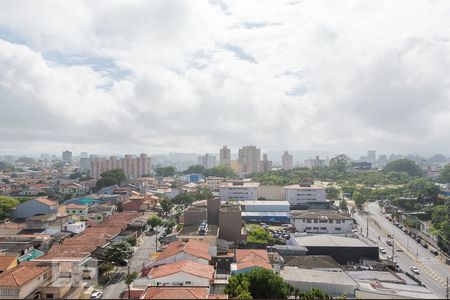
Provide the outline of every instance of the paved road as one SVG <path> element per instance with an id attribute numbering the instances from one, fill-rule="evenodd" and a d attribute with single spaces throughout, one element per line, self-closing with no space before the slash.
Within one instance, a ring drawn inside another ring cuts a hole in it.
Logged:
<path id="1" fill-rule="evenodd" d="M 139 272 L 143 269 L 143 264 L 149 263 L 149 258 L 151 254 L 155 253 L 155 235 L 149 236 L 143 235 L 139 238 L 143 240 L 142 244 L 138 247 L 134 255 L 130 260 L 130 272 Z M 121 267 L 118 272 L 116 277 L 104 290 L 104 299 L 116 299 L 120 298 L 120 294 L 125 291 L 127 287 L 123 280 L 127 273 L 127 267 Z"/>
<path id="2" fill-rule="evenodd" d="M 367 218 L 369 218 L 369 239 L 379 246 L 385 248 L 387 254 L 380 257 L 391 256 L 394 249 L 394 260 L 396 260 L 402 270 L 411 274 L 410 268 L 415 265 L 420 271 L 420 275 L 414 275 L 428 287 L 437 296 L 445 298 L 446 289 L 445 280 L 450 273 L 450 267 L 441 261 L 439 257 L 435 257 L 429 250 L 424 248 L 409 236 L 390 222 L 384 217 L 380 208 L 377 203 L 369 203 L 367 207 L 368 214 L 360 214 L 356 213 L 354 217 L 362 230 L 363 235 L 366 235 L 367 225 Z M 386 244 L 387 234 L 393 235 L 394 239 L 394 248 L 391 247 Z"/>

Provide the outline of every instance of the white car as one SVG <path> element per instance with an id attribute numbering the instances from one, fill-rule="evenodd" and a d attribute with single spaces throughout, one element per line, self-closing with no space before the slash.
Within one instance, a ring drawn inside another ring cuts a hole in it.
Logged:
<path id="1" fill-rule="evenodd" d="M 411 271 L 416 274 L 420 274 L 420 273 L 417 267 L 413 266 L 412 268 L 411 266 Z"/>
<path id="2" fill-rule="evenodd" d="M 102 298 L 103 294 L 103 292 L 98 291 L 94 291 L 91 295 L 91 299 L 98 299 Z"/>
<path id="3" fill-rule="evenodd" d="M 386 250 L 382 247 L 379 248 L 380 253 L 385 254 L 386 254 Z"/>

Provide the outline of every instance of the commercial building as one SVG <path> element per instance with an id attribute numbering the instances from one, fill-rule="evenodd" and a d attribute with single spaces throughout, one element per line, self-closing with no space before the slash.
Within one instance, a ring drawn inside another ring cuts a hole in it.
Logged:
<path id="1" fill-rule="evenodd" d="M 238 162 L 240 166 L 241 172 L 245 175 L 256 173 L 260 172 L 261 168 L 261 154 L 260 149 L 255 146 L 245 146 L 238 150 Z"/>
<path id="2" fill-rule="evenodd" d="M 332 234 L 316 234 L 296 233 L 291 235 L 291 237 L 286 244 L 300 247 L 304 247 L 308 249 L 308 255 L 330 255 L 337 263 L 344 265 L 355 263 L 359 263 L 362 259 L 375 260 L 379 260 L 379 250 L 377 246 L 370 246 L 355 237 Z"/>
<path id="3" fill-rule="evenodd" d="M 351 166 L 350 166 L 352 170 L 357 171 L 364 171 L 371 170 L 372 166 L 372 163 L 368 162 L 351 162 Z"/>
<path id="4" fill-rule="evenodd" d="M 285 198 L 285 193 L 284 188 L 283 186 L 275 185 L 260 185 L 258 188 L 258 199 L 263 200 L 284 200 Z"/>
<path id="5" fill-rule="evenodd" d="M 372 150 L 369 150 L 367 153 L 367 161 L 371 163 L 373 165 L 375 164 L 376 160 L 376 151 Z"/>
<path id="6" fill-rule="evenodd" d="M 207 169 L 208 169 L 212 168 L 216 166 L 216 157 L 206 153 L 205 155 L 201 156 L 198 157 L 198 164 L 202 166 Z"/>
<path id="7" fill-rule="evenodd" d="M 247 181 L 238 180 L 236 181 L 227 181 L 222 183 L 219 188 L 219 198 L 224 201 L 235 200 L 258 200 L 258 191 L 259 183 Z"/>
<path id="8" fill-rule="evenodd" d="M 90 176 L 95 179 L 99 179 L 101 174 L 107 171 L 118 169 L 122 169 L 128 179 L 132 179 L 137 178 L 150 173 L 151 170 L 150 165 L 150 159 L 146 154 L 142 154 L 138 157 L 133 157 L 133 155 L 127 154 L 122 159 L 118 159 L 114 156 L 112 156 L 108 159 L 104 158 L 99 158 L 91 159 Z"/>
<path id="9" fill-rule="evenodd" d="M 284 186 L 285 194 L 285 198 L 290 204 L 292 208 L 306 209 L 315 204 L 320 203 L 326 203 L 326 197 L 325 188 L 323 187 L 313 185 L 307 186 L 300 185 L 296 184 L 294 185 Z"/>
<path id="10" fill-rule="evenodd" d="M 81 157 L 80 160 L 80 171 L 83 172 L 88 172 L 90 170 L 91 166 L 91 161 L 89 157 Z"/>
<path id="11" fill-rule="evenodd" d="M 260 223 L 258 222 L 277 223 L 289 223 L 290 219 L 290 207 L 289 202 L 285 201 L 269 201 L 265 200 L 259 201 L 254 201 L 250 200 L 240 202 L 241 206 L 242 214 L 242 219 L 247 222 L 253 222 Z"/>
<path id="12" fill-rule="evenodd" d="M 208 188 L 212 191 L 218 191 L 220 186 L 225 179 L 221 177 L 218 177 L 210 176 L 206 178 L 206 184 Z"/>
<path id="13" fill-rule="evenodd" d="M 229 165 L 229 164 L 231 160 L 231 152 L 229 148 L 227 146 L 223 146 L 220 150 L 220 162 L 219 160 L 220 165 Z"/>
<path id="14" fill-rule="evenodd" d="M 291 218 L 291 222 L 294 226 L 297 232 L 316 233 L 323 233 L 332 234 L 336 233 L 341 234 L 350 233 L 353 228 L 353 218 L 345 215 L 334 212 L 319 212 L 306 212 L 304 213 L 292 214 Z"/>
<path id="15" fill-rule="evenodd" d="M 263 154 L 263 160 L 261 162 L 261 171 L 264 172 L 268 172 L 272 170 L 272 161 L 269 161 L 267 157 L 267 154 Z"/>
<path id="16" fill-rule="evenodd" d="M 63 162 L 72 163 L 72 152 L 67 150 L 62 152 L 62 160 Z"/>
<path id="17" fill-rule="evenodd" d="M 293 167 L 293 156 L 287 152 L 286 150 L 282 156 L 282 169 L 285 170 L 291 170 Z"/>
<path id="18" fill-rule="evenodd" d="M 320 159 L 319 156 L 316 156 L 315 159 L 313 159 L 311 158 L 304 161 L 304 167 L 308 168 L 321 167 L 328 165 L 328 161 L 326 160 Z"/>

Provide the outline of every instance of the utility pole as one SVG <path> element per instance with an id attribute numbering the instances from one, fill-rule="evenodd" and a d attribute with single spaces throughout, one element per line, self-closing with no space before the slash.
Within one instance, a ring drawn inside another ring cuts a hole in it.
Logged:
<path id="1" fill-rule="evenodd" d="M 128 263 L 128 269 L 127 276 L 127 280 L 129 280 L 130 276 L 130 263 Z M 128 293 L 128 299 L 130 299 L 130 284 L 127 283 Z"/>
<path id="2" fill-rule="evenodd" d="M 394 250 L 395 246 L 394 231 L 393 230 L 392 241 L 392 257 L 391 259 L 393 263 L 394 260 L 394 254 L 395 254 Z"/>
<path id="3" fill-rule="evenodd" d="M 446 280 L 446 299 L 449 299 L 449 277 L 447 277 Z"/>
<path id="4" fill-rule="evenodd" d="M 369 235 L 369 218 L 367 215 L 366 228 L 366 236 L 368 239 Z"/>

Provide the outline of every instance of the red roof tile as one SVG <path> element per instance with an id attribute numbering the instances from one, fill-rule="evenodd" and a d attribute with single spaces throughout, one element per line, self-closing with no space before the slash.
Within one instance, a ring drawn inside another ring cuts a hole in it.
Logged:
<path id="1" fill-rule="evenodd" d="M 177 273 L 182 272 L 196 276 L 211 279 L 213 279 L 214 273 L 214 267 L 210 265 L 206 265 L 188 260 L 183 260 L 175 263 L 163 265 L 154 268 L 149 272 L 149 276 L 153 279 L 162 277 Z"/>
<path id="2" fill-rule="evenodd" d="M 141 299 L 207 299 L 207 288 L 202 288 L 194 287 L 196 288 L 180 287 L 149 287 Z"/>
<path id="3" fill-rule="evenodd" d="M 15 288 L 20 287 L 32 280 L 46 271 L 50 270 L 50 267 L 46 266 L 41 266 L 30 264 L 23 264 L 0 274 L 0 287 L 10 287 Z"/>
<path id="4" fill-rule="evenodd" d="M 53 201 L 46 198 L 41 197 L 39 198 L 33 199 L 47 205 L 52 206 L 52 205 L 56 205 L 56 202 Z"/>
<path id="5" fill-rule="evenodd" d="M 209 244 L 198 240 L 191 239 L 187 241 L 189 242 L 177 241 L 173 242 L 168 245 L 161 253 L 158 257 L 156 261 L 160 261 L 167 258 L 175 255 L 181 252 L 184 252 L 195 257 L 202 258 L 208 260 L 212 257 L 208 254 Z"/>
<path id="6" fill-rule="evenodd" d="M 17 257 L 15 256 L 0 256 L 0 271 L 2 272 L 6 271 L 9 266 L 16 260 L 17 260 Z"/>
<path id="7" fill-rule="evenodd" d="M 259 267 L 271 270 L 272 268 L 268 255 L 266 250 L 258 249 L 236 249 L 236 264 L 238 270 L 244 269 L 252 267 Z"/>

